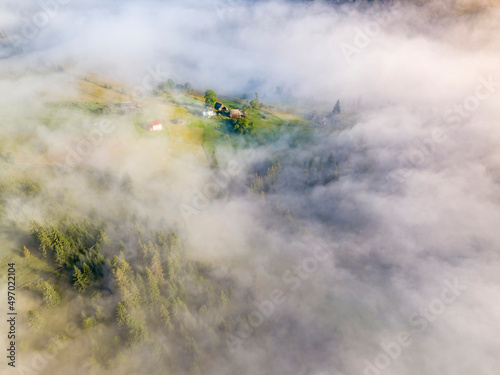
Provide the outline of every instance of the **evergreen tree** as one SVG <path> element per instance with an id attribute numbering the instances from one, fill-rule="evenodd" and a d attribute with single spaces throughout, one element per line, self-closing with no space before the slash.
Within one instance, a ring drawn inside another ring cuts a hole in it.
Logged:
<path id="1" fill-rule="evenodd" d="M 88 288 L 93 281 L 94 280 L 94 276 L 91 269 L 90 268 L 85 262 L 83 265 L 83 272 L 75 266 L 74 265 L 74 269 L 73 278 L 74 282 L 73 284 L 78 291 L 83 292 Z"/>
<path id="2" fill-rule="evenodd" d="M 82 322 L 82 327 L 83 325 L 84 330 L 88 330 L 92 328 L 97 325 L 97 321 L 96 318 L 92 317 L 86 317 L 88 318 L 84 318 Z"/>
<path id="3" fill-rule="evenodd" d="M 159 301 L 160 297 L 160 291 L 158 287 L 156 278 L 153 273 L 150 269 L 146 267 L 146 271 L 148 278 L 148 285 L 149 299 L 151 304 L 153 305 L 157 303 Z"/>
<path id="4" fill-rule="evenodd" d="M 263 191 L 264 189 L 264 179 L 257 173 L 256 172 L 255 178 L 255 182 L 251 184 L 250 188 L 250 192 L 251 191 L 255 193 L 259 193 Z"/>
<path id="5" fill-rule="evenodd" d="M 82 283 L 83 278 L 82 273 L 76 266 L 74 266 L 73 279 L 74 280 L 73 284 L 76 289 L 80 291 L 84 291 L 85 290 L 85 286 L 84 283 Z"/>
<path id="6" fill-rule="evenodd" d="M 123 270 L 120 268 L 115 269 L 117 270 L 113 270 L 115 282 L 115 286 L 120 289 L 121 289 L 125 288 L 128 285 L 129 281 Z"/>
<path id="7" fill-rule="evenodd" d="M 108 243 L 109 241 L 109 239 L 105 232 L 101 229 L 99 232 L 97 239 L 97 243 L 101 244 L 99 245 L 104 245 Z"/>
<path id="8" fill-rule="evenodd" d="M 42 229 L 41 228 L 41 232 L 39 234 L 39 248 L 42 253 L 42 258 L 44 258 L 44 260 L 47 256 L 47 251 L 51 246 L 51 242 L 49 237 L 46 232 Z"/>
<path id="9" fill-rule="evenodd" d="M 121 302 L 119 302 L 117 307 L 116 318 L 119 326 L 124 325 L 127 321 L 128 317 L 128 313 L 126 308 L 124 304 Z"/>
<path id="10" fill-rule="evenodd" d="M 330 153 L 330 154 L 327 160 L 327 164 L 328 166 L 332 166 L 335 162 L 335 157 L 334 159 L 333 153 Z"/>
<path id="11" fill-rule="evenodd" d="M 153 256 L 151 263 L 151 270 L 154 275 L 156 278 L 158 283 L 164 283 L 164 280 L 165 281 L 163 268 L 161 262 L 161 258 L 159 252 L 156 250 Z"/>
<path id="12" fill-rule="evenodd" d="M 219 163 L 215 153 L 215 151 L 213 151 L 212 154 L 210 166 L 213 169 L 219 169 Z"/>
<path id="13" fill-rule="evenodd" d="M 132 195 L 134 191 L 133 183 L 132 179 L 128 173 L 126 173 L 122 179 L 120 187 L 122 192 L 129 195 Z"/>
<path id="14" fill-rule="evenodd" d="M 129 283 L 132 276 L 132 270 L 130 266 L 126 261 L 115 256 L 112 263 L 113 267 L 112 271 L 115 281 L 115 286 L 121 289 L 126 288 Z"/>
<path id="15" fill-rule="evenodd" d="M 169 332 L 172 332 L 173 330 L 173 326 L 171 322 L 170 312 L 169 311 L 166 306 L 162 304 L 160 307 L 160 317 L 161 319 L 164 323 L 167 328 L 168 328 Z"/>
<path id="16" fill-rule="evenodd" d="M 123 292 L 124 299 L 129 307 L 135 307 L 139 306 L 144 303 L 146 298 L 145 293 L 144 283 L 141 276 L 138 274 L 136 274 L 135 281 L 130 279 L 126 288 L 122 289 L 122 294 Z"/>
<path id="17" fill-rule="evenodd" d="M 280 164 L 279 162 L 275 162 L 272 166 L 268 168 L 265 178 L 266 185 L 270 188 L 273 184 L 274 183 L 281 168 Z"/>
<path id="18" fill-rule="evenodd" d="M 61 300 L 59 293 L 47 282 L 44 282 L 43 286 L 44 290 L 43 294 L 43 298 L 45 302 L 48 306 L 53 307 L 59 304 Z"/>
<path id="19" fill-rule="evenodd" d="M 176 278 L 180 269 L 180 265 L 177 254 L 170 254 L 167 261 L 168 277 L 168 279 L 174 281 Z"/>
<path id="20" fill-rule="evenodd" d="M 91 284 L 93 282 L 94 278 L 93 272 L 92 271 L 90 267 L 85 263 L 83 265 L 82 274 L 84 279 L 87 284 L 87 286 Z"/>
<path id="21" fill-rule="evenodd" d="M 340 102 L 338 99 L 333 109 L 332 113 L 335 114 L 340 114 L 341 112 Z"/>
<path id="22" fill-rule="evenodd" d="M 181 324 L 186 317 L 187 312 L 188 314 L 188 309 L 184 302 L 179 298 L 178 297 L 173 300 L 172 305 L 173 316 L 176 322 Z"/>
<path id="23" fill-rule="evenodd" d="M 221 291 L 221 299 L 222 307 L 225 309 L 226 308 L 228 303 L 228 299 L 225 293 L 223 292 L 225 291 Z"/>

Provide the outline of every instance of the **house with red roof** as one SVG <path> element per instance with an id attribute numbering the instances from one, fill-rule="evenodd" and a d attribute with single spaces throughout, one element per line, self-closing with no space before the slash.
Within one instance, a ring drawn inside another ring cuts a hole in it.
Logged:
<path id="1" fill-rule="evenodd" d="M 151 123 L 148 128 L 149 131 L 161 131 L 162 129 L 162 125 L 161 121 L 157 121 L 159 120 L 151 122 Z"/>

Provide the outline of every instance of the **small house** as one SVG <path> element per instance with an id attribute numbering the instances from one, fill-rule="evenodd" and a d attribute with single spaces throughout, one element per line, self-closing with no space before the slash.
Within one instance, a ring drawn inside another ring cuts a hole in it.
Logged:
<path id="1" fill-rule="evenodd" d="M 237 109 L 234 109 L 230 111 L 230 118 L 239 118 L 244 116 L 244 114 L 241 110 Z"/>
<path id="2" fill-rule="evenodd" d="M 210 117 L 208 118 L 215 116 L 215 112 L 212 110 L 208 108 L 207 107 L 204 111 L 203 109 L 203 116 L 206 117 Z"/>
<path id="3" fill-rule="evenodd" d="M 148 128 L 149 131 L 161 131 L 162 129 L 162 123 L 159 121 L 152 121 Z"/>
<path id="4" fill-rule="evenodd" d="M 217 111 L 222 110 L 223 106 L 221 103 L 217 102 L 216 102 L 214 106 L 214 109 Z"/>

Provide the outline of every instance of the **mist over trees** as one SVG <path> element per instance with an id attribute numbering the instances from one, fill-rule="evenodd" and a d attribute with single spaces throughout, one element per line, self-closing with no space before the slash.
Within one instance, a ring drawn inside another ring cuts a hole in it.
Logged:
<path id="1" fill-rule="evenodd" d="M 265 1 L 245 2 L 126 1 L 59 3 L 53 11 L 41 4 L 8 0 L 0 4 L 5 23 L 0 39 L 0 245 L 2 285 L 7 296 L 7 264 L 16 263 L 16 366 L 12 373 L 59 375 L 213 374 L 386 375 L 498 374 L 496 327 L 500 324 L 494 302 L 500 297 L 498 269 L 499 175 L 499 9 L 493 2 L 460 1 L 386 2 Z"/>

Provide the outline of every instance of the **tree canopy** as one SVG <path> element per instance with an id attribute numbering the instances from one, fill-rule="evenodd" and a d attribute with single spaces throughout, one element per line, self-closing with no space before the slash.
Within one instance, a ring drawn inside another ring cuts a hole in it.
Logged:
<path id="1" fill-rule="evenodd" d="M 205 103 L 207 107 L 214 107 L 215 104 L 217 100 L 217 94 L 212 90 L 207 90 L 204 95 L 205 101 Z"/>
<path id="2" fill-rule="evenodd" d="M 247 134 L 251 132 L 252 132 L 253 128 L 254 127 L 252 122 L 250 122 L 247 118 L 241 117 L 240 118 L 236 118 L 232 119 L 232 124 L 234 131 L 235 131 L 241 134 Z"/>

